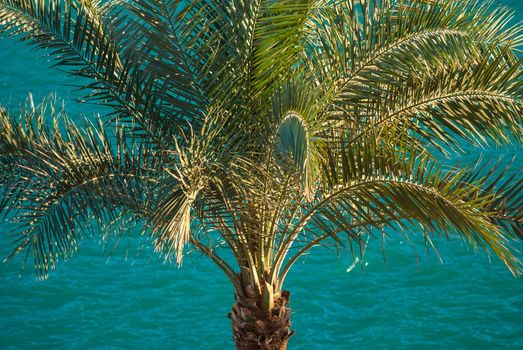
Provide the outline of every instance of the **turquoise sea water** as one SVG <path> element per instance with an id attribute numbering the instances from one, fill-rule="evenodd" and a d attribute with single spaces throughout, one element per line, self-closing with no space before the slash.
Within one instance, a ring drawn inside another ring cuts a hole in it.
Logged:
<path id="1" fill-rule="evenodd" d="M 439 250 L 445 262 L 442 266 L 433 252 L 427 254 L 421 242 L 417 242 L 418 264 L 408 243 L 392 235 L 387 242 L 387 260 L 384 264 L 380 243 L 371 244 L 367 253 L 365 271 L 357 268 L 347 273 L 352 260 L 347 253 L 339 257 L 319 248 L 302 263 L 297 264 L 288 279 L 287 288 L 292 292 L 293 326 L 297 332 L 291 341 L 289 349 L 478 349 L 523 348 L 523 279 L 515 279 L 498 260 L 490 261 L 484 253 L 475 254 L 458 240 L 439 242 Z M 20 259 L 0 266 L 0 349 L 232 349 L 230 325 L 226 315 L 233 302 L 232 289 L 220 271 L 202 257 L 187 256 L 182 269 L 164 263 L 147 250 L 140 252 L 131 248 L 127 260 L 124 253 L 125 245 L 108 260 L 97 241 L 85 241 L 70 262 L 61 263 L 46 282 L 36 282 L 30 269 L 18 277 Z M 0 103 L 16 108 L 31 90 L 37 100 L 53 91 L 64 97 L 74 97 L 63 84 L 75 83 L 64 79 L 62 73 L 50 70 L 38 53 L 12 40 L 2 39 L 0 43 Z M 93 114 L 94 108 L 67 100 L 66 109 L 72 114 Z M 9 253 L 8 226 L 0 226 L 0 257 Z M 523 0 L 501 1 L 516 10 L 518 18 L 523 20 Z M 522 155 L 521 145 L 514 151 Z"/>

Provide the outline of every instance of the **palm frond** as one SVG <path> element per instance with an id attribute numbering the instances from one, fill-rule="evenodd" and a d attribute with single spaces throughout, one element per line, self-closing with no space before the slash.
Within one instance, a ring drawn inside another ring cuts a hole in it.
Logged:
<path id="1" fill-rule="evenodd" d="M 210 96 L 206 90 L 208 78 L 208 72 L 212 67 L 205 67 L 210 64 L 211 47 L 216 42 L 205 36 L 205 45 L 199 48 L 196 44 L 190 45 L 192 39 L 191 35 L 197 36 L 203 34 L 197 32 L 198 28 L 191 28 L 188 24 L 180 15 L 188 5 L 178 0 L 141 0 L 130 2 L 124 2 L 105 11 L 106 26 L 113 32 L 127 34 L 118 36 L 116 46 L 125 52 L 132 50 L 135 56 L 138 52 L 143 64 L 143 70 L 149 75 L 155 77 L 155 83 L 161 92 L 155 96 L 157 100 L 156 104 L 162 105 L 163 109 L 157 111 L 160 115 L 155 118 L 163 118 L 165 123 L 176 123 L 182 120 L 190 121 L 194 128 L 198 127 L 209 103 Z M 136 41 L 134 36 L 140 36 L 142 40 Z"/>
<path id="2" fill-rule="evenodd" d="M 123 73 L 124 63 L 104 29 L 95 7 L 90 1 L 66 1 L 54 0 L 50 1 L 30 0 L 8 0 L 0 2 L 0 23 L 1 32 L 16 36 L 23 35 L 22 39 L 34 43 L 37 47 L 51 50 L 50 56 L 55 60 L 54 64 L 67 67 L 72 74 L 92 77 L 109 86 L 115 84 Z"/>
<path id="3" fill-rule="evenodd" d="M 249 143 L 245 143 L 244 136 L 226 124 L 227 118 L 221 115 L 220 110 L 216 110 L 207 117 L 200 130 L 186 134 L 183 148 L 176 142 L 176 148 L 169 152 L 171 161 L 164 166 L 167 176 L 163 176 L 159 184 L 160 190 L 159 204 L 153 219 L 156 238 L 157 249 L 163 252 L 168 256 L 173 252 L 179 264 L 181 262 L 184 246 L 189 241 L 191 224 L 196 217 L 195 212 L 203 206 L 207 207 L 212 206 L 212 199 L 227 192 L 242 193 L 242 184 L 249 183 L 249 178 L 242 178 L 248 174 L 249 161 L 243 148 Z"/>
<path id="4" fill-rule="evenodd" d="M 127 56 L 123 56 L 117 51 L 116 42 L 115 33 L 105 27 L 101 10 L 93 3 L 87 0 L 70 1 L 56 0 L 7 0 L 0 2 L 0 32 L 16 36 L 21 36 L 22 40 L 29 41 L 39 48 L 51 50 L 48 56 L 52 58 L 55 66 L 65 67 L 71 75 L 89 78 L 89 83 L 78 87 L 89 91 L 85 97 L 86 101 L 104 104 L 114 109 L 118 119 L 125 120 L 130 118 L 138 136 L 146 134 L 148 140 L 161 148 L 164 143 L 163 139 L 166 134 L 174 132 L 169 126 L 174 122 L 155 117 L 161 107 L 158 98 L 164 91 L 156 82 L 157 76 L 145 74 L 142 66 L 143 57 L 132 50 L 126 51 Z"/>
<path id="5" fill-rule="evenodd" d="M 253 51 L 252 82 L 253 92 L 255 96 L 261 93 L 270 95 L 274 89 L 279 88 L 276 84 L 285 79 L 292 65 L 297 61 L 298 55 L 304 47 L 300 44 L 307 30 L 307 23 L 310 18 L 310 13 L 321 1 L 302 0 L 298 1 L 281 0 L 279 1 L 261 1 L 260 13 L 253 40 L 254 47 Z"/>
<path id="6" fill-rule="evenodd" d="M 503 63 L 502 55 L 491 54 L 480 62 L 458 69 L 450 69 L 421 76 L 406 87 L 400 87 L 403 91 L 382 101 L 382 112 L 368 124 L 369 128 L 387 128 L 396 123 L 405 123 L 411 125 L 410 128 L 432 144 L 455 148 L 459 147 L 459 142 L 463 140 L 484 146 L 492 142 L 505 143 L 521 140 L 523 135 L 521 115 L 522 109 L 522 73 L 520 63 L 514 64 Z"/>
<path id="7" fill-rule="evenodd" d="M 479 189 L 479 194 L 484 195 L 489 194 L 493 196 L 493 200 L 484 207 L 485 213 L 494 224 L 502 228 L 504 232 L 516 238 L 523 239 L 523 180 L 521 180 L 522 168 L 514 167 L 514 164 L 519 161 L 516 155 L 512 160 L 507 162 L 502 159 L 492 159 L 480 157 L 468 171 L 464 176 L 463 181 L 467 183 L 474 183 Z"/>
<path id="8" fill-rule="evenodd" d="M 415 76 L 421 71 L 428 71 L 469 61 L 485 50 L 512 50 L 520 46 L 522 36 L 520 28 L 507 26 L 512 14 L 504 9 L 490 10 L 490 3 L 472 1 L 436 1 L 429 5 L 424 1 L 403 1 L 392 4 L 385 2 L 375 6 L 373 2 L 367 2 L 344 9 L 338 9 L 333 13 L 324 13 L 316 34 L 310 38 L 309 51 L 312 55 L 303 59 L 315 62 L 312 68 L 324 89 L 324 113 L 349 116 L 360 110 L 369 114 L 369 100 L 377 103 L 371 108 L 378 108 L 382 98 L 388 94 L 388 88 L 406 84 L 409 77 Z M 515 57 L 512 53 L 507 56 L 508 61 L 514 61 Z"/>
<path id="9" fill-rule="evenodd" d="M 146 150 L 135 144 L 128 144 L 122 129 L 117 128 L 114 143 L 108 132 L 101 126 L 89 126 L 83 131 L 70 122 L 64 114 L 58 110 L 51 108 L 51 117 L 54 125 L 51 129 L 43 123 L 43 117 L 49 114 L 49 103 L 45 102 L 39 106 L 29 106 L 21 115 L 18 120 L 2 112 L 0 133 L 2 141 L 0 152 L 2 167 L 7 167 L 8 172 L 2 174 L 6 181 L 1 182 L 3 193 L 0 210 L 10 215 L 17 228 L 13 241 L 15 248 L 9 258 L 26 250 L 26 260 L 31 252 L 39 278 L 45 278 L 50 268 L 54 267 L 59 258 L 67 259 L 76 249 L 79 240 L 90 234 L 88 229 L 95 219 L 103 225 L 109 224 L 123 215 L 130 214 L 137 218 L 144 215 L 148 202 L 153 200 L 154 192 L 147 189 L 154 183 L 149 176 L 152 159 Z"/>
<path id="10" fill-rule="evenodd" d="M 318 194 L 317 198 L 304 206 L 300 219 L 296 222 L 288 236 L 289 243 L 295 240 L 304 242 L 301 247 L 285 264 L 279 278 L 280 282 L 298 258 L 314 246 L 333 238 L 335 245 L 355 244 L 361 247 L 362 241 L 361 230 L 397 231 L 401 233 L 421 231 L 433 246 L 430 234 L 437 234 L 444 237 L 458 234 L 476 249 L 482 247 L 498 256 L 516 276 L 521 270 L 521 262 L 511 253 L 509 239 L 505 237 L 500 227 L 506 226 L 518 235 L 521 228 L 521 197 L 518 191 L 521 181 L 506 180 L 497 189 L 495 185 L 502 177 L 494 171 L 484 177 L 478 175 L 477 170 L 465 169 L 458 171 L 447 170 L 423 156 L 418 158 L 406 158 L 391 162 L 392 166 L 359 168 L 359 177 L 347 177 L 348 180 L 339 180 L 337 185 L 327 193 Z M 377 164 L 365 158 L 360 164 Z M 278 269 L 282 261 L 276 263 L 274 269 Z M 358 169 L 358 165 L 354 161 L 352 168 Z M 280 254 L 281 259 L 286 255 Z"/>
<path id="11" fill-rule="evenodd" d="M 311 193 L 319 176 L 323 149 L 329 141 L 332 125 L 317 118 L 316 102 L 318 98 L 318 91 L 304 80 L 290 81 L 277 90 L 272 99 L 272 109 L 270 113 L 272 119 L 266 122 L 268 138 L 273 144 L 274 155 L 283 167 L 293 172 L 297 169 L 301 174 L 305 192 Z M 288 162 L 291 166 L 290 170 Z"/>

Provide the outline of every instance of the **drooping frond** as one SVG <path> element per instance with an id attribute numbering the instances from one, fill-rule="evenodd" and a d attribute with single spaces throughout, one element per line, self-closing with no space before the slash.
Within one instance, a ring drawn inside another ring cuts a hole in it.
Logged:
<path id="1" fill-rule="evenodd" d="M 204 206 L 212 206 L 207 197 L 224 196 L 225 192 L 235 191 L 237 196 L 245 193 L 243 187 L 249 180 L 242 177 L 248 174 L 249 162 L 244 150 L 245 144 L 242 134 L 237 133 L 222 122 L 224 118 L 218 109 L 208 116 L 200 131 L 191 131 L 186 137 L 183 148 L 177 144 L 175 149 L 169 152 L 171 161 L 165 165 L 166 176 L 162 177 L 159 184 L 160 192 L 158 207 L 153 219 L 157 237 L 155 242 L 158 250 L 162 251 L 168 256 L 173 252 L 179 264 L 181 262 L 184 246 L 189 240 L 192 221 L 196 217 L 195 212 Z"/>
<path id="2" fill-rule="evenodd" d="M 516 174 L 502 182 L 503 172 L 499 175 L 497 166 L 488 174 L 482 173 L 481 168 L 455 169 L 442 166 L 425 154 L 417 154 L 406 148 L 399 151 L 381 146 L 378 138 L 372 137 L 339 153 L 337 160 L 324 170 L 329 186 L 318 192 L 316 198 L 301 207 L 298 221 L 290 225 L 286 238 L 288 249 L 294 240 L 304 242 L 283 267 L 280 278 L 284 278 L 289 269 L 299 257 L 315 245 L 324 244 L 331 240 L 337 245 L 356 245 L 362 247 L 362 231 L 396 231 L 403 232 L 422 231 L 429 243 L 433 245 L 430 235 L 434 233 L 446 237 L 457 234 L 461 235 L 475 248 L 482 247 L 500 257 L 515 275 L 521 272 L 521 263 L 511 253 L 509 240 L 502 234 L 501 227 L 518 235 L 521 231 L 521 200 L 519 190 L 521 183 Z M 274 273 L 278 273 L 282 261 L 277 261 Z"/>
<path id="3" fill-rule="evenodd" d="M 482 195 L 490 194 L 493 196 L 493 200 L 485 206 L 484 210 L 486 214 L 493 223 L 503 229 L 505 233 L 523 239 L 523 180 L 521 180 L 521 175 L 523 168 L 515 166 L 517 157 L 508 162 L 501 159 L 480 159 L 467 171 L 462 180 L 467 183 L 473 183 L 479 188 L 478 193 Z"/>
<path id="4" fill-rule="evenodd" d="M 9 216 L 17 227 L 14 237 L 15 248 L 10 257 L 26 250 L 26 258 L 32 253 L 37 273 L 40 278 L 45 278 L 50 268 L 54 267 L 59 258 L 67 259 L 76 249 L 79 240 L 89 233 L 89 228 L 95 219 L 103 226 L 128 213 L 139 219 L 147 210 L 148 201 L 153 201 L 153 192 L 147 189 L 154 181 L 150 176 L 151 160 L 146 150 L 135 144 L 128 144 L 122 129 L 118 128 L 113 137 L 101 126 L 89 126 L 83 131 L 70 122 L 62 112 L 46 102 L 39 106 L 28 106 L 17 119 L 1 111 L 0 158 L 2 166 L 1 203 L 0 211 Z M 46 126 L 43 116 L 50 116 L 54 127 Z"/>

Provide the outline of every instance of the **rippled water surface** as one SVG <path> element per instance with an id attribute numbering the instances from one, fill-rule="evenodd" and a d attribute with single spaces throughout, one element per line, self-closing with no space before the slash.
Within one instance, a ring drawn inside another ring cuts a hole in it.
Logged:
<path id="1" fill-rule="evenodd" d="M 409 244 L 393 236 L 386 242 L 387 256 L 384 264 L 380 242 L 369 246 L 365 271 L 359 268 L 346 272 L 353 260 L 347 253 L 339 257 L 318 248 L 302 263 L 298 263 L 287 280 L 287 288 L 292 292 L 293 326 L 297 331 L 291 342 L 289 349 L 441 349 L 478 349 L 523 348 L 523 279 L 514 279 L 504 266 L 494 259 L 491 264 L 485 254 L 475 254 L 459 241 L 440 242 L 439 251 L 445 258 L 442 266 L 433 252 L 427 254 L 421 242 L 416 242 L 419 261 L 418 265 Z M 229 320 L 225 316 L 233 302 L 232 289 L 220 271 L 203 258 L 189 255 L 181 269 L 165 264 L 147 250 L 141 252 L 131 249 L 129 259 L 120 251 L 108 260 L 97 241 L 85 241 L 70 262 L 61 263 L 46 282 L 36 282 L 31 271 L 26 271 L 19 277 L 20 260 L 0 265 L 0 349 L 93 349 L 232 349 Z M 68 98 L 79 96 L 62 85 L 75 82 L 64 78 L 60 72 L 49 70 L 37 52 L 11 40 L 2 39 L 0 43 L 0 102 L 15 109 L 31 90 L 36 100 L 54 91 Z M 96 111 L 95 107 L 77 104 L 69 99 L 65 108 L 73 115 L 90 114 Z M 0 226 L 0 255 L 4 258 L 9 253 L 8 226 Z M 502 1 L 516 10 L 518 18 L 523 19 L 523 1 L 519 0 Z M 520 145 L 516 152 L 522 153 Z M 133 246 L 133 238 L 128 243 Z"/>

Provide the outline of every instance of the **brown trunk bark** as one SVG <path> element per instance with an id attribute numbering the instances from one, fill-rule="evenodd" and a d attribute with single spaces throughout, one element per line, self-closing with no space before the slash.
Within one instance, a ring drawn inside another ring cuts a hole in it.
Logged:
<path id="1" fill-rule="evenodd" d="M 270 311 L 263 311 L 261 298 L 239 298 L 228 315 L 232 322 L 233 336 L 237 350 L 285 350 L 289 339 L 295 332 L 290 330 L 290 316 L 291 310 L 287 306 L 289 299 L 289 292 L 283 292 L 281 297 L 274 300 L 274 308 Z"/>

